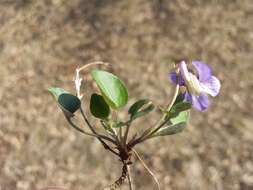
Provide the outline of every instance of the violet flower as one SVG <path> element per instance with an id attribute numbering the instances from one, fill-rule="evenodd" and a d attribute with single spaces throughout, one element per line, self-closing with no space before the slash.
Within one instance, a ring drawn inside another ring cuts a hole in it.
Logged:
<path id="1" fill-rule="evenodd" d="M 192 61 L 193 68 L 194 68 L 197 74 L 196 75 L 188 69 L 190 65 L 188 66 L 185 61 L 183 61 L 179 63 L 179 72 L 178 79 L 176 72 L 171 72 L 170 75 L 171 80 L 176 84 L 177 83 L 181 86 L 185 86 L 187 90 L 184 94 L 184 97 L 185 101 L 192 103 L 193 108 L 194 108 L 199 111 L 202 111 L 208 108 L 210 103 L 209 102 L 208 95 L 210 95 L 214 97 L 218 95 L 221 87 L 220 80 L 216 77 L 212 75 L 212 69 L 206 64 L 202 62 L 198 61 Z"/>

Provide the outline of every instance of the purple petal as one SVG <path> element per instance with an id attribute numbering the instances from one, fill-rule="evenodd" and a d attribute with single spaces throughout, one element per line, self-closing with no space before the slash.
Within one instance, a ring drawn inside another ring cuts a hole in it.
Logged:
<path id="1" fill-rule="evenodd" d="M 192 96 L 187 92 L 185 92 L 184 95 L 184 100 L 188 102 L 192 103 Z"/>
<path id="2" fill-rule="evenodd" d="M 212 77 L 208 80 L 204 82 L 200 83 L 202 90 L 208 94 L 209 94 L 214 97 L 218 95 L 220 90 L 221 86 L 220 82 L 218 78 L 214 76 L 210 76 Z"/>
<path id="3" fill-rule="evenodd" d="M 173 83 L 177 84 L 177 76 L 176 72 L 173 72 L 169 73 L 169 76 L 171 80 Z M 180 86 L 183 86 L 185 84 L 183 79 L 179 74 L 178 82 Z"/>
<path id="4" fill-rule="evenodd" d="M 199 79 L 202 82 L 204 82 L 211 78 L 212 74 L 212 71 L 210 67 L 206 64 L 202 62 L 198 61 L 192 61 L 193 66 L 194 66 L 198 73 Z"/>
<path id="5" fill-rule="evenodd" d="M 204 93 L 203 92 L 198 96 L 192 96 L 192 102 L 193 108 L 194 108 L 199 111 L 203 111 L 208 108 L 209 104 L 208 96 Z"/>

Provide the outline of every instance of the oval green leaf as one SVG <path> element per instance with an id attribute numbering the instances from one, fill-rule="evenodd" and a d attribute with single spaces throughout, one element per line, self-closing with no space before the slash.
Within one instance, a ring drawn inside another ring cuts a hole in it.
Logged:
<path id="1" fill-rule="evenodd" d="M 72 113 L 76 112 L 80 107 L 81 103 L 79 98 L 73 95 L 68 93 L 63 93 L 65 94 L 61 94 L 58 98 L 58 102 L 60 106 L 61 106 L 66 110 Z"/>
<path id="2" fill-rule="evenodd" d="M 116 76 L 106 71 L 98 70 L 92 70 L 91 74 L 93 79 L 94 79 L 100 90 L 104 98 L 108 105 L 114 109 L 117 109 L 124 106 L 127 103 L 128 99 L 128 92 L 125 86 L 121 80 Z"/>
<path id="3" fill-rule="evenodd" d="M 144 108 L 140 110 L 133 115 L 131 115 L 131 120 L 134 120 L 147 114 L 154 110 L 155 106 L 152 104 L 148 104 L 147 107 Z"/>
<path id="4" fill-rule="evenodd" d="M 57 103 L 60 107 L 66 116 L 71 117 L 75 115 L 73 114 L 76 110 L 80 108 L 81 103 L 79 98 L 71 94 L 65 90 L 61 88 L 56 87 L 52 87 L 47 90 L 54 96 L 54 97 L 57 102 Z"/>
<path id="5" fill-rule="evenodd" d="M 129 114 L 132 116 L 136 114 L 145 104 L 149 103 L 149 100 L 147 99 L 142 99 L 137 101 L 129 108 L 128 113 Z"/>
<path id="6" fill-rule="evenodd" d="M 93 116 L 94 116 L 101 119 L 106 119 L 110 114 L 110 109 L 108 105 L 104 99 L 103 96 L 96 94 L 92 94 L 90 101 L 90 110 Z"/>
<path id="7" fill-rule="evenodd" d="M 190 112 L 188 111 L 182 111 L 175 117 L 170 119 L 167 125 L 168 126 L 166 126 L 162 128 L 153 135 L 152 137 L 160 136 L 164 136 L 176 134 L 182 132 L 186 126 L 187 122 L 189 118 Z"/>
<path id="8" fill-rule="evenodd" d="M 66 93 L 70 93 L 65 90 L 61 88 L 57 87 L 51 87 L 47 89 L 49 90 L 48 91 L 53 95 L 56 100 L 57 101 L 58 101 L 58 97 L 62 94 Z"/>

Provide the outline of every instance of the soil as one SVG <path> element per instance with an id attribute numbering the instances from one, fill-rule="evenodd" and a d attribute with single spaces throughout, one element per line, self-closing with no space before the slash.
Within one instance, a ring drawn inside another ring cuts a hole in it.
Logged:
<path id="1" fill-rule="evenodd" d="M 189 124 L 183 132 L 177 135 L 153 139 L 135 148 L 146 163 L 156 175 L 163 190 L 253 190 L 253 95 L 253 53 L 253 0 L 247 0 L 149 0 L 117 0 L 0 0 L 0 174 L 0 190 L 16 189 L 21 190 L 39 189 L 49 186 L 57 186 L 75 190 L 92 189 L 100 189 L 114 181 L 121 174 L 121 165 L 118 159 L 104 149 L 97 140 L 80 134 L 71 129 L 46 89 L 51 86 L 62 87 L 74 93 L 73 78 L 76 67 L 99 60 L 111 63 L 111 68 L 100 67 L 118 75 L 128 85 L 130 98 L 128 106 L 137 99 L 147 97 L 159 106 L 165 105 L 170 101 L 174 86 L 168 79 L 168 74 L 173 68 L 173 63 L 183 59 L 189 61 L 195 59 L 207 62 L 213 69 L 214 74 L 221 79 L 222 86 L 220 95 L 212 100 L 212 105 L 208 110 L 202 113 L 193 110 Z M 155 183 L 137 159 L 133 159 L 132 172 L 135 189 L 142 190 L 156 189 Z M 131 132 L 140 131 L 154 124 L 159 118 L 159 111 L 135 123 Z M 88 101 L 90 94 L 95 90 L 87 71 L 82 91 L 85 95 L 83 102 L 87 111 L 89 105 Z M 92 123 L 99 124 L 90 116 Z M 124 117 L 124 108 L 119 116 Z M 122 189 L 128 189 L 127 184 Z"/>

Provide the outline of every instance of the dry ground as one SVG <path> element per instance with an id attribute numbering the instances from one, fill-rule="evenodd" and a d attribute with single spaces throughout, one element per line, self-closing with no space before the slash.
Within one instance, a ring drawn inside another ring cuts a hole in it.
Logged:
<path id="1" fill-rule="evenodd" d="M 185 131 L 179 135 L 165 138 L 152 140 L 137 148 L 147 163 L 157 175 L 163 190 L 253 190 L 253 95 L 253 0 L 247 0 L 142 0 L 0 0 L 0 190 L 30 190 L 52 185 L 62 186 L 73 190 L 98 189 L 113 181 L 120 173 L 120 165 L 117 159 L 103 149 L 96 140 L 82 136 L 69 128 L 61 113 L 46 90 L 50 86 L 60 86 L 73 91 L 72 79 L 76 67 L 95 60 L 102 60 L 112 63 L 112 71 L 118 74 L 129 87 L 131 102 L 140 97 L 149 97 L 159 105 L 169 102 L 172 86 L 167 79 L 167 74 L 173 61 L 181 59 L 199 59 L 208 62 L 222 81 L 221 95 L 214 101 L 211 108 L 205 113 L 192 112 L 190 123 Z M 136 190 L 154 190 L 156 185 L 137 161 L 132 168 Z M 157 114 L 142 121 L 143 128 L 157 119 Z M 86 97 L 90 93 L 91 85 L 86 83 Z"/>

